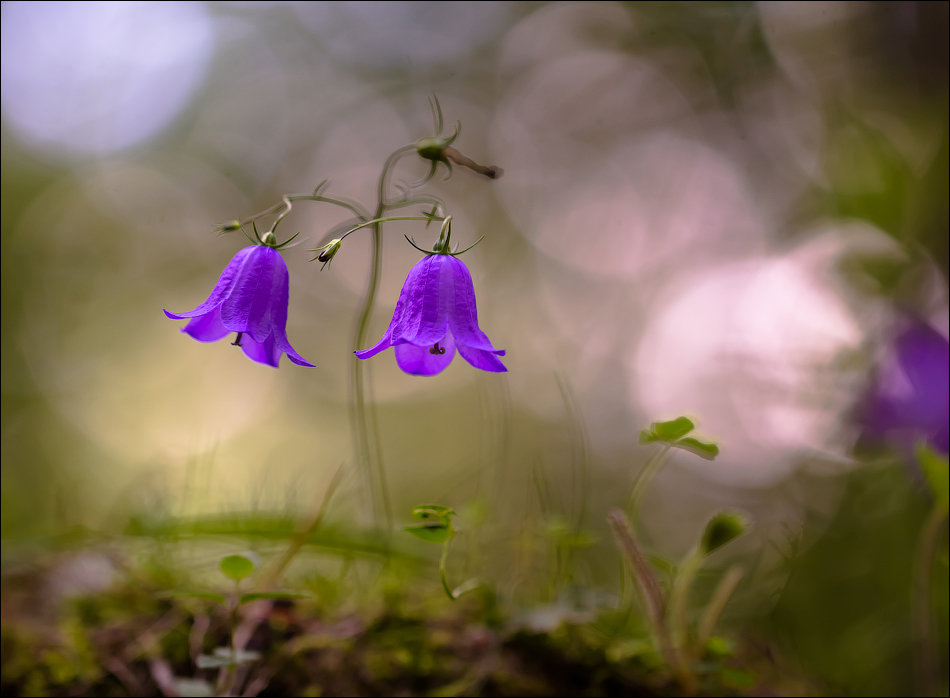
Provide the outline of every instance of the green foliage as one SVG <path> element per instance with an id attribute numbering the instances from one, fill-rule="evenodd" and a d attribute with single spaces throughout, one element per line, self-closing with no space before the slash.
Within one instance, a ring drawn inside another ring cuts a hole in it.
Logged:
<path id="1" fill-rule="evenodd" d="M 673 420 L 662 422 L 653 422 L 648 430 L 642 430 L 640 436 L 640 443 L 646 443 L 660 441 L 673 442 L 691 432 L 695 427 L 694 423 L 687 417 L 682 416 Z"/>
<path id="2" fill-rule="evenodd" d="M 743 534 L 747 528 L 748 524 L 747 519 L 740 513 L 724 511 L 714 515 L 706 525 L 701 541 L 700 548 L 703 555 L 708 555 Z"/>
<path id="3" fill-rule="evenodd" d="M 688 417 L 682 416 L 673 420 L 662 422 L 653 422 L 649 429 L 641 430 L 639 440 L 643 444 L 659 442 L 688 451 L 707 460 L 714 460 L 720 451 L 716 444 L 703 442 L 686 435 L 694 430 L 695 424 Z"/>
<path id="4" fill-rule="evenodd" d="M 925 444 L 920 444 L 916 450 L 917 457 L 925 476 L 926 481 L 931 490 L 937 507 L 944 511 L 948 509 L 950 502 L 950 464 L 947 457 L 936 452 Z"/>
<path id="5" fill-rule="evenodd" d="M 234 554 L 223 557 L 220 563 L 220 569 L 226 576 L 235 581 L 238 582 L 252 574 L 257 566 L 255 562 L 249 556 L 238 554 Z"/>
<path id="6" fill-rule="evenodd" d="M 672 443 L 672 446 L 688 451 L 707 460 L 713 461 L 719 454 L 719 449 L 716 444 L 703 442 L 691 437 L 687 437 Z"/>
<path id="7" fill-rule="evenodd" d="M 451 508 L 440 505 L 420 505 L 413 508 L 412 517 L 420 522 L 404 527 L 405 531 L 417 537 L 430 542 L 439 543 L 447 543 L 454 535 L 451 517 L 456 514 Z"/>

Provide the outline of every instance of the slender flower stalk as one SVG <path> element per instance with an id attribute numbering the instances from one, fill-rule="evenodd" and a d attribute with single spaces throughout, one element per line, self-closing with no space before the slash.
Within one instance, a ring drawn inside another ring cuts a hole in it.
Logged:
<path id="1" fill-rule="evenodd" d="M 355 425 L 354 436 L 356 444 L 357 462 L 365 469 L 366 477 L 369 486 L 372 510 L 376 514 L 382 511 L 386 530 L 392 528 L 393 520 L 379 438 L 374 402 L 367 399 L 368 388 L 366 383 L 365 370 L 360 362 L 352 362 L 350 368 L 350 385 L 352 393 L 351 422 Z M 400 159 L 414 151 L 416 146 L 408 145 L 400 148 L 389 155 L 383 166 L 377 185 L 377 206 L 367 225 L 371 232 L 372 257 L 367 287 L 358 311 L 354 329 L 353 346 L 361 346 L 365 340 L 375 301 L 381 273 L 382 255 L 381 219 L 389 204 L 386 193 L 392 171 Z"/>

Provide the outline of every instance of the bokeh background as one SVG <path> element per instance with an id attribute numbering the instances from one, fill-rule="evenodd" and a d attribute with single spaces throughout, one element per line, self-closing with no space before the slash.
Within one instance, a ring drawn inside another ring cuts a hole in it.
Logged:
<path id="1" fill-rule="evenodd" d="M 199 344 L 161 313 L 195 308 L 244 239 L 215 233 L 215 224 L 245 216 L 329 179 L 329 192 L 374 206 L 378 173 L 388 153 L 433 132 L 428 96 L 438 94 L 448 126 L 462 121 L 458 150 L 505 173 L 493 182 L 461 169 L 428 189 L 445 200 L 459 244 L 486 239 L 463 258 L 474 276 L 481 327 L 506 354 L 507 374 L 481 374 L 459 358 L 436 379 L 402 375 L 390 351 L 368 363 L 393 511 L 403 524 L 413 504 L 436 500 L 460 511 L 460 526 L 488 531 L 471 566 L 516 594 L 542 563 L 538 535 L 585 529 L 598 541 L 577 557 L 572 578 L 589 584 L 617 572 L 604 514 L 622 501 L 650 449 L 638 444 L 639 430 L 653 421 L 688 414 L 723 453 L 714 463 L 677 453 L 643 502 L 643 525 L 655 548 L 681 556 L 712 513 L 724 507 L 746 510 L 755 525 L 733 554 L 755 561 L 743 617 L 766 619 L 808 673 L 861 687 L 839 652 L 827 659 L 831 635 L 870 668 L 876 686 L 900 686 L 912 647 L 903 620 L 915 533 L 929 505 L 910 464 L 878 453 L 859 456 L 861 400 L 899 322 L 914 316 L 948 335 L 948 3 L 878 2 L 78 3 L 2 3 L 2 518 L 4 549 L 74 530 L 118 531 L 144 512 L 189 516 L 219 512 L 305 511 L 319 499 L 338 466 L 348 470 L 331 515 L 365 521 L 366 491 L 354 460 L 348 384 L 355 316 L 370 270 L 368 236 L 353 235 L 326 271 L 307 260 L 345 215 L 325 204 L 299 204 L 280 229 L 302 241 L 284 254 L 292 275 L 288 338 L 315 369 L 255 365 L 227 343 Z M 402 222 L 386 226 L 382 284 L 370 333 L 373 343 L 385 330 L 404 277 L 418 257 L 402 234 L 431 245 L 438 231 Z M 405 160 L 395 179 L 417 180 L 427 163 Z"/>

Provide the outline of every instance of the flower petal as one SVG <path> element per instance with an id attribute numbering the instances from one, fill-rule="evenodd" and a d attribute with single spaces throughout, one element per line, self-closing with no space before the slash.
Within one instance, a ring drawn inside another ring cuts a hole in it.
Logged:
<path id="1" fill-rule="evenodd" d="M 506 353 L 502 350 L 487 351 L 460 344 L 458 344 L 458 353 L 470 364 L 474 367 L 483 370 L 493 372 L 507 372 L 507 369 L 497 357 Z"/>
<path id="2" fill-rule="evenodd" d="M 444 349 L 444 353 L 433 353 L 432 348 L 435 343 L 422 346 L 409 343 L 402 343 L 395 346 L 395 353 L 398 366 L 405 372 L 412 375 L 435 375 L 443 371 L 453 359 L 456 349 L 455 341 L 449 333 L 439 340 L 440 348 Z"/>
<path id="3" fill-rule="evenodd" d="M 209 297 L 194 310 L 178 314 L 165 311 L 167 316 L 173 319 L 182 319 L 196 317 L 207 313 L 222 304 L 227 298 L 256 246 L 250 246 L 239 251 L 232 259 L 223 271 Z"/>
<path id="4" fill-rule="evenodd" d="M 289 342 L 285 340 L 280 346 L 281 350 L 287 355 L 290 361 L 298 365 L 308 367 L 315 367 L 315 365 L 307 361 L 291 346 Z"/>
<path id="5" fill-rule="evenodd" d="M 279 363 L 281 352 L 273 336 L 269 336 L 261 343 L 248 334 L 241 338 L 241 345 L 245 355 L 254 361 L 277 368 Z"/>
<path id="6" fill-rule="evenodd" d="M 262 335 L 259 331 L 252 333 L 252 313 L 259 314 L 266 311 L 266 305 L 269 301 L 270 267 L 261 253 L 271 249 L 261 245 L 252 248 L 245 263 L 236 277 L 231 289 L 221 307 L 222 321 L 231 331 L 253 334 L 257 341 L 264 341 L 269 333 Z"/>
<path id="7" fill-rule="evenodd" d="M 392 344 L 391 340 L 390 329 L 387 329 L 387 331 L 376 345 L 366 350 L 358 350 L 354 352 L 357 358 L 362 359 L 367 359 L 389 348 Z"/>
<path id="8" fill-rule="evenodd" d="M 460 346 L 465 345 L 473 348 L 497 353 L 487 336 L 480 329 L 478 325 L 475 293 L 471 276 L 466 266 L 461 261 L 454 257 L 447 257 L 452 277 L 453 288 L 452 305 L 449 315 L 450 319 L 450 328 Z"/>
<path id="9" fill-rule="evenodd" d="M 249 311 L 249 332 L 257 338 L 262 338 L 274 333 L 280 343 L 281 336 L 286 332 L 287 312 L 289 301 L 289 275 L 285 261 L 279 252 L 271 248 L 261 246 L 262 250 L 256 257 L 255 263 L 259 266 L 261 272 L 255 297 L 252 301 Z"/>
<path id="10" fill-rule="evenodd" d="M 178 314 L 165 311 L 168 317 L 174 319 L 192 318 L 183 331 L 200 341 L 216 341 L 231 332 L 242 333 L 241 346 L 247 356 L 257 362 L 277 367 L 282 354 L 286 353 L 292 362 L 304 366 L 314 366 L 297 353 L 286 338 L 286 326 L 289 297 L 289 276 L 285 262 L 277 250 L 261 245 L 255 245 L 239 251 L 225 269 L 210 297 L 193 312 Z"/>
<path id="11" fill-rule="evenodd" d="M 431 345 L 438 341 L 445 335 L 449 322 L 449 310 L 453 293 L 451 281 L 452 277 L 444 263 L 445 255 L 431 255 L 422 259 L 413 266 L 404 284 L 397 307 L 402 312 L 395 313 L 391 325 L 391 335 L 394 345 L 401 340 L 420 346 Z"/>
<path id="12" fill-rule="evenodd" d="M 181 331 L 188 334 L 196 340 L 203 342 L 213 342 L 219 340 L 231 332 L 222 322 L 220 315 L 220 307 L 202 315 L 192 318 L 188 323 Z M 166 311 L 166 315 L 173 316 Z"/>

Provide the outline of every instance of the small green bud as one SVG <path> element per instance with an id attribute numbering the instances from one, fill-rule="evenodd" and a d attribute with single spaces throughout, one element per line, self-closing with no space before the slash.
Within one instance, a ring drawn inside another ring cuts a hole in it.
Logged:
<path id="1" fill-rule="evenodd" d="M 743 534 L 748 526 L 747 520 L 741 513 L 725 511 L 717 514 L 708 522 L 704 531 L 700 545 L 703 555 L 708 555 Z"/>
<path id="2" fill-rule="evenodd" d="M 319 253 L 315 259 L 318 261 L 322 262 L 324 267 L 331 261 L 342 245 L 342 239 L 336 238 L 326 244 L 314 250 Z"/>
<path id="3" fill-rule="evenodd" d="M 216 228 L 219 232 L 225 233 L 238 231 L 242 229 L 242 223 L 237 220 L 232 220 L 218 225 Z"/>

